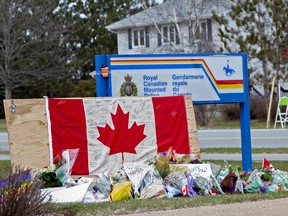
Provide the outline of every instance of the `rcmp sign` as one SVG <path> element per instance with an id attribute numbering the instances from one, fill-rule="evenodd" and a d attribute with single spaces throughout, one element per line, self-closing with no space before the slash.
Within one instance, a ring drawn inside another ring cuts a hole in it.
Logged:
<path id="1" fill-rule="evenodd" d="M 245 70 L 243 56 L 239 55 L 204 56 L 194 55 L 170 55 L 136 56 L 111 56 L 110 61 L 110 71 L 111 87 L 108 94 L 115 97 L 122 96 L 160 96 L 183 95 L 192 95 L 193 103 L 201 103 L 209 101 L 221 102 L 240 101 L 244 100 L 244 94 L 243 73 Z M 124 84 L 118 81 L 125 79 Z"/>

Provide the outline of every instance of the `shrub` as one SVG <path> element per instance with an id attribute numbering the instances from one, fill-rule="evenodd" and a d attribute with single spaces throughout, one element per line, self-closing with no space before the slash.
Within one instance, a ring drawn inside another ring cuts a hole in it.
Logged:
<path id="1" fill-rule="evenodd" d="M 208 127 L 212 125 L 213 121 L 214 118 L 217 111 L 217 104 L 207 104 L 205 105 L 194 105 L 194 109 L 196 121 L 198 125 L 203 126 L 208 126 Z"/>
<path id="2" fill-rule="evenodd" d="M 14 168 L 6 178 L 0 179 L 0 215 L 10 216 L 21 215 L 26 216 L 42 215 L 49 212 L 48 209 L 48 205 L 47 205 L 50 201 L 48 198 L 47 194 L 42 194 L 41 192 L 42 182 L 38 179 L 32 177 L 30 169 L 24 169 L 18 166 Z"/>
<path id="3" fill-rule="evenodd" d="M 70 97 L 95 97 L 96 95 L 96 83 L 95 79 L 89 79 L 87 80 L 80 80 L 78 85 L 76 86 L 74 90 L 70 95 Z"/>
<path id="4" fill-rule="evenodd" d="M 268 106 L 267 101 L 265 101 L 264 97 L 257 95 L 251 95 L 250 98 L 250 118 L 253 119 L 258 119 L 265 120 L 267 118 L 267 114 Z"/>
<path id="5" fill-rule="evenodd" d="M 224 120 L 239 120 L 240 116 L 240 111 L 239 104 L 224 104 L 222 105 L 221 106 L 221 110 L 222 116 Z"/>
<path id="6" fill-rule="evenodd" d="M 0 99 L 0 119 L 5 119 L 5 113 L 4 108 L 3 99 Z"/>
<path id="7" fill-rule="evenodd" d="M 266 120 L 267 116 L 268 104 L 268 98 L 265 102 L 265 98 L 261 96 L 257 95 L 251 95 L 250 98 L 250 119 Z M 224 119 L 225 120 L 239 120 L 240 116 L 240 108 L 239 104 L 224 104 L 222 105 L 221 106 L 221 112 Z M 273 119 L 275 115 L 277 106 L 277 102 L 273 101 L 271 109 L 271 118 Z"/>

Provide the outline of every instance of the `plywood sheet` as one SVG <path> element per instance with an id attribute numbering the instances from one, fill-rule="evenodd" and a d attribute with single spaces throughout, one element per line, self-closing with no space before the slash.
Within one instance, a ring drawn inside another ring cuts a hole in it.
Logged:
<path id="1" fill-rule="evenodd" d="M 11 163 L 13 164 L 31 168 L 34 169 L 41 168 L 45 166 L 49 165 L 49 147 L 48 138 L 47 121 L 45 105 L 45 99 L 14 99 L 13 102 L 16 106 L 16 111 L 11 113 L 12 100 L 4 100 L 4 106 L 5 110 L 6 122 L 8 134 L 8 140 L 10 149 L 10 153 Z"/>
<path id="2" fill-rule="evenodd" d="M 190 96 L 185 96 L 186 111 L 187 115 L 188 130 L 190 142 L 191 150 L 191 152 L 193 155 L 194 153 L 196 158 L 201 159 L 200 150 L 199 140 L 198 138 L 197 127 L 194 109 L 192 102 L 192 97 Z"/>

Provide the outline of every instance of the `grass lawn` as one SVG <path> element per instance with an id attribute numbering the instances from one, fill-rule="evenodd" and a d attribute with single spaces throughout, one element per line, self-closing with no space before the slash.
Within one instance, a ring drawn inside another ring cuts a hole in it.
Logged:
<path id="1" fill-rule="evenodd" d="M 0 119 L 0 132 L 7 132 L 6 124 L 6 120 L 4 119 Z"/>
<path id="2" fill-rule="evenodd" d="M 220 117 L 214 117 L 212 122 L 211 129 L 240 129 L 240 121 L 238 120 L 229 120 L 231 121 L 224 120 Z M 250 125 L 251 129 L 266 129 L 266 121 L 262 120 L 258 120 L 252 119 L 254 120 L 250 120 Z M 272 128 L 272 124 L 271 123 L 270 128 Z M 202 128 L 207 128 L 205 127 L 204 127 Z"/>

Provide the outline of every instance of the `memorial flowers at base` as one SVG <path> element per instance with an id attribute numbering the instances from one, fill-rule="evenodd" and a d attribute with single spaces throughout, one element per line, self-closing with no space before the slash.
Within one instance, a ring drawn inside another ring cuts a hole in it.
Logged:
<path id="1" fill-rule="evenodd" d="M 225 194 L 242 193 L 273 193 L 284 190 L 288 191 L 288 176 L 287 172 L 268 167 L 264 167 L 260 169 L 255 169 L 250 172 L 244 171 L 239 167 L 233 167 L 227 163 L 222 167 L 212 163 L 204 163 L 200 160 L 196 160 L 193 155 L 181 155 L 170 150 L 156 156 L 154 160 L 145 162 L 123 163 L 123 167 L 115 173 L 105 174 L 89 177 L 91 180 L 85 182 L 91 184 L 87 186 L 87 190 L 83 195 L 83 202 L 101 202 L 132 199 L 141 199 L 154 198 L 166 196 L 167 198 L 178 197 Z M 83 178 L 74 179 L 74 184 L 69 184 L 60 180 L 56 173 L 59 168 L 63 166 L 63 160 L 60 167 L 58 163 L 54 166 L 41 169 L 40 174 L 45 182 L 46 187 L 64 186 L 67 188 L 76 186 L 84 183 Z M 72 179 L 68 170 L 66 170 L 66 179 Z M 51 196 L 54 196 L 52 191 Z"/>
<path id="2" fill-rule="evenodd" d="M 60 180 L 56 175 L 56 172 L 55 172 L 59 166 L 55 164 L 56 165 L 54 165 L 40 169 L 39 174 L 39 175 L 41 179 L 44 183 L 44 186 L 45 188 L 56 187 L 62 186 L 62 184 Z"/>

